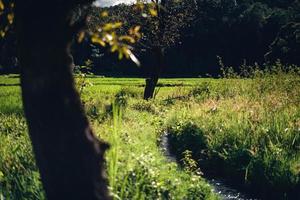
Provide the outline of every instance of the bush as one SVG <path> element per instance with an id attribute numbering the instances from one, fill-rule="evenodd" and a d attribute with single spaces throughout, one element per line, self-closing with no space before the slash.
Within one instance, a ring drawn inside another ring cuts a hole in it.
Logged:
<path id="1" fill-rule="evenodd" d="M 159 112 L 157 107 L 155 106 L 153 102 L 144 100 L 140 100 L 142 101 L 139 101 L 132 105 L 132 108 L 138 111 L 143 111 L 148 112 L 152 114 L 158 114 L 158 112 Z"/>
<path id="2" fill-rule="evenodd" d="M 194 159 L 198 160 L 203 158 L 203 150 L 207 149 L 207 142 L 204 134 L 202 130 L 191 120 L 184 120 L 182 121 L 177 121 L 173 124 L 171 125 L 167 128 L 167 132 L 169 135 L 170 144 L 170 149 L 178 158 L 182 159 L 183 157 L 183 153 L 188 150 L 192 152 L 193 158 Z"/>
<path id="3" fill-rule="evenodd" d="M 115 104 L 116 104 L 122 107 L 126 107 L 128 103 L 128 98 L 136 98 L 140 96 L 140 95 L 137 91 L 132 89 L 133 88 L 126 87 L 128 88 L 123 88 L 118 92 L 117 93 L 115 96 Z"/>

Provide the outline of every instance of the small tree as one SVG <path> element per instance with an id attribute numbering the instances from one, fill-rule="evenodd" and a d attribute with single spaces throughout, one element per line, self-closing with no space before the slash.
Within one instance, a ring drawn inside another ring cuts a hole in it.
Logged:
<path id="1" fill-rule="evenodd" d="M 165 66 L 164 57 L 165 51 L 175 45 L 180 43 L 181 35 L 181 31 L 188 26 L 190 22 L 194 19 L 196 8 L 197 8 L 195 0 L 152 0 L 151 2 L 138 0 L 133 6 L 125 5 L 121 5 L 115 6 L 109 9 L 112 21 L 118 22 L 120 21 L 124 22 L 118 32 L 121 34 L 127 34 L 127 29 L 131 34 L 128 35 L 136 35 L 135 30 L 141 30 L 141 34 L 138 32 L 139 41 L 135 43 L 136 40 L 129 40 L 133 41 L 131 45 L 134 47 L 134 52 L 138 55 L 145 51 L 154 55 L 156 62 L 155 66 L 147 67 L 148 75 L 147 73 L 146 85 L 144 93 L 144 99 L 148 99 L 153 98 L 155 88 L 162 71 Z M 98 13 L 102 11 L 99 8 L 94 11 L 92 23 L 90 29 L 98 29 L 98 23 L 108 23 L 107 19 L 100 17 Z M 135 29 L 130 27 L 135 26 Z"/>
<path id="2" fill-rule="evenodd" d="M 150 4 L 144 4 L 149 7 L 148 12 L 150 14 L 144 13 L 143 17 L 140 23 L 143 24 L 142 28 L 143 36 L 138 44 L 138 48 L 141 49 L 152 52 L 155 56 L 156 60 L 156 65 L 151 67 L 151 69 L 147 70 L 148 72 L 146 79 L 146 84 L 144 92 L 144 99 L 148 100 L 154 97 L 154 91 L 161 73 L 165 67 L 164 55 L 166 50 L 174 45 L 179 44 L 181 36 L 180 32 L 189 25 L 189 23 L 193 20 L 194 16 L 197 6 L 194 0 L 152 0 Z M 142 3 L 138 2 L 137 6 Z"/>

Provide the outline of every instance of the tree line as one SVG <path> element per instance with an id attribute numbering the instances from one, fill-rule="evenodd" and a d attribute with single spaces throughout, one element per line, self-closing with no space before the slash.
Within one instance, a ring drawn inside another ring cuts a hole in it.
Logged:
<path id="1" fill-rule="evenodd" d="M 107 8 L 110 20 L 123 22 L 124 26 L 120 31 L 126 32 L 128 27 L 141 24 L 143 35 L 142 39 L 134 45 L 135 52 L 142 64 L 142 68 L 137 68 L 134 63 L 127 60 L 120 61 L 106 49 L 94 44 L 87 38 L 83 43 L 72 45 L 76 65 L 83 65 L 86 60 L 91 59 L 95 66 L 93 70 L 96 74 L 127 76 L 146 76 L 153 71 L 153 67 L 159 65 L 156 52 L 152 51 L 154 46 L 158 49 L 163 46 L 165 68 L 162 72 L 164 76 L 203 76 L 207 74 L 215 75 L 219 74 L 219 68 L 217 56 L 221 57 L 226 66 L 238 67 L 246 62 L 248 64 L 273 62 L 279 59 L 284 63 L 293 64 L 300 64 L 300 16 L 300 0 L 276 0 L 272 1 L 250 0 L 183 0 L 176 3 L 169 1 L 174 5 L 165 5 L 166 16 L 162 22 L 166 25 L 163 37 L 159 35 L 155 19 L 143 16 L 136 10 L 136 6 L 123 4 Z M 15 31 L 9 31 L 4 39 L 0 40 L 0 72 L 15 72 L 17 63 L 15 45 Z M 92 12 L 93 22 L 89 27 L 106 22 L 98 15 L 105 9 L 95 7 Z"/>
<path id="2" fill-rule="evenodd" d="M 116 59 L 114 55 L 110 55 L 107 51 L 89 43 L 79 45 L 75 50 L 78 59 L 77 62 L 81 63 L 88 58 L 93 60 L 95 64 L 95 72 L 110 75 L 118 75 L 122 76 L 127 75 L 146 76 L 153 71 L 153 67 L 160 65 L 155 54 L 151 49 L 157 42 L 164 47 L 164 60 L 165 66 L 163 72 L 163 76 L 204 76 L 208 73 L 212 75 L 220 74 L 217 56 L 222 58 L 226 66 L 231 66 L 237 69 L 242 64 L 253 64 L 257 63 L 262 64 L 268 62 L 274 62 L 279 59 L 284 63 L 291 64 L 300 64 L 300 19 L 300 4 L 299 0 L 289 0 L 285 1 L 277 0 L 273 1 L 251 0 L 185 0 L 178 4 L 164 6 L 168 15 L 164 20 L 164 24 L 166 24 L 164 37 L 158 37 L 158 33 L 153 26 L 154 19 L 149 20 L 147 17 L 139 15 L 135 10 L 135 6 L 122 4 L 108 8 L 105 8 L 114 19 L 116 21 L 124 21 L 125 25 L 129 27 L 135 24 L 142 24 L 143 39 L 135 45 L 135 51 L 142 64 L 142 68 L 136 68 L 134 64 L 125 60 L 120 62 Z M 97 14 L 104 8 L 94 8 L 94 13 L 97 19 Z M 98 23 L 104 19 L 98 18 Z M 125 27 L 122 31 L 126 31 Z"/>

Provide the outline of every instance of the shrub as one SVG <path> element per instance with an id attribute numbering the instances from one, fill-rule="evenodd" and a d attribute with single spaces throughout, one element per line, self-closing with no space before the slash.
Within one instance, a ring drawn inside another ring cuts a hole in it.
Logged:
<path id="1" fill-rule="evenodd" d="M 140 100 L 142 101 L 139 101 L 132 105 L 132 108 L 138 111 L 143 111 L 148 112 L 152 114 L 157 114 L 159 112 L 157 107 L 155 106 L 153 102 L 144 100 Z"/>
<path id="2" fill-rule="evenodd" d="M 187 151 L 187 150 L 192 152 L 193 156 L 192 157 L 197 160 L 203 158 L 203 150 L 208 148 L 207 147 L 207 142 L 204 134 L 202 130 L 191 120 L 184 120 L 182 121 L 177 121 L 173 124 L 170 125 L 167 129 L 167 131 L 169 135 L 170 144 L 171 151 L 181 159 L 183 155 L 182 156 L 183 152 Z"/>
<path id="3" fill-rule="evenodd" d="M 135 90 L 131 88 L 127 87 L 125 88 L 121 88 L 121 89 L 115 96 L 115 104 L 117 104 L 122 107 L 126 107 L 128 103 L 128 98 L 136 98 L 140 96 L 140 94 Z"/>

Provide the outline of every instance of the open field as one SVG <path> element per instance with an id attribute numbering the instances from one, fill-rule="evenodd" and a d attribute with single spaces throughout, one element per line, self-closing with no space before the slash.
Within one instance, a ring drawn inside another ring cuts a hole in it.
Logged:
<path id="1" fill-rule="evenodd" d="M 219 199 L 201 175 L 223 177 L 244 189 L 263 198 L 298 199 L 300 189 L 300 86 L 299 69 L 285 72 L 280 70 L 258 73 L 247 79 L 230 77 L 219 79 L 161 79 L 156 99 L 151 101 L 142 100 L 144 80 L 136 78 L 108 78 L 90 77 L 84 80 L 84 86 L 79 80 L 78 84 L 87 113 L 98 136 L 112 145 L 107 155 L 107 168 L 112 195 L 117 199 Z M 34 162 L 21 103 L 19 80 L 16 75 L 0 76 L 0 198 L 11 199 L 43 199 L 44 195 L 39 178 L 39 174 Z M 180 164 L 168 162 L 159 146 L 161 137 L 164 133 L 168 134 L 171 150 Z"/>

